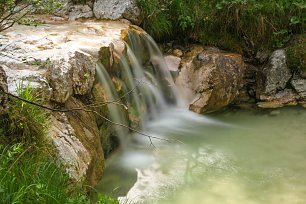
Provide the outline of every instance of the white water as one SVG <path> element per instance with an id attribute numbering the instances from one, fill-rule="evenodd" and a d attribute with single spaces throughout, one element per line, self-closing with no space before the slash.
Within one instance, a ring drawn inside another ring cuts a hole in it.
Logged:
<path id="1" fill-rule="evenodd" d="M 178 107 L 181 102 L 169 73 L 166 68 L 158 49 L 151 39 L 146 37 L 142 38 L 131 35 L 132 43 L 131 48 L 139 52 L 128 52 L 128 61 L 136 67 L 124 63 L 127 80 L 125 85 L 130 88 L 136 85 L 135 79 L 143 81 L 142 88 L 137 88 L 138 94 L 132 97 L 138 111 L 143 110 L 140 115 L 143 119 L 142 130 L 145 134 L 158 138 L 150 140 L 145 136 L 138 134 L 131 134 L 122 149 L 117 151 L 107 162 L 107 169 L 99 188 L 102 193 L 120 197 L 121 203 L 144 203 L 179 204 L 183 203 L 212 204 L 220 203 L 225 204 L 303 204 L 306 200 L 306 113 L 304 109 L 282 109 L 280 115 L 272 116 L 268 113 L 256 113 L 244 111 L 224 113 L 208 118 Z M 137 60 L 142 57 L 143 48 L 138 48 L 140 43 L 145 43 L 150 54 L 151 64 L 151 70 L 141 65 Z"/>

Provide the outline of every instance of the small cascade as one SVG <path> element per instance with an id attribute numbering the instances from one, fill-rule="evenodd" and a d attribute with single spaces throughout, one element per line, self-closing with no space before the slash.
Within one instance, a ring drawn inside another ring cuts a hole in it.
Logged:
<path id="1" fill-rule="evenodd" d="M 101 63 L 97 63 L 96 67 L 98 79 L 102 86 L 105 91 L 107 99 L 110 103 L 107 104 L 108 109 L 110 118 L 113 122 L 125 125 L 128 125 L 128 123 L 124 116 L 124 112 L 122 109 L 122 105 L 118 103 L 117 104 L 118 97 L 119 98 L 112 80 L 108 73 L 104 67 Z M 128 132 L 126 128 L 117 125 L 116 124 L 115 129 L 120 139 L 123 139 L 124 137 L 127 133 Z"/>
<path id="2" fill-rule="evenodd" d="M 116 91 L 114 83 L 106 70 L 102 64 L 98 63 L 97 68 L 97 76 L 106 93 L 108 101 L 115 101 L 124 95 L 123 101 L 127 103 L 130 118 L 131 116 L 138 119 L 137 129 L 145 130 L 147 121 L 157 119 L 158 114 L 162 112 L 171 106 L 176 106 L 181 104 L 173 80 L 160 50 L 152 38 L 146 34 L 141 34 L 134 32 L 129 32 L 129 45 L 126 44 L 126 52 L 121 56 L 119 66 L 113 69 L 119 69 L 110 73 L 120 79 L 122 84 L 122 89 L 124 93 L 119 96 Z M 129 126 L 131 125 L 124 115 L 124 111 L 122 111 L 120 105 L 113 103 L 108 104 L 109 112 L 109 116 L 112 121 Z M 125 128 L 118 126 L 115 130 L 121 139 L 129 132 Z"/>

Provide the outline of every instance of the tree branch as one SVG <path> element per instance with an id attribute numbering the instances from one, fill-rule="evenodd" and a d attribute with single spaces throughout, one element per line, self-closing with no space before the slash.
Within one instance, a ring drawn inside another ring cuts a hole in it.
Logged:
<path id="1" fill-rule="evenodd" d="M 71 109 L 59 109 L 53 108 L 30 101 L 10 93 L 3 90 L 0 90 L 0 91 L 9 96 L 22 101 L 38 107 L 44 109 L 55 112 L 63 112 L 63 113 L 67 112 L 78 111 L 91 112 L 98 115 L 98 116 L 102 118 L 106 121 L 114 125 L 120 126 L 126 128 L 131 131 L 147 137 L 150 141 L 150 146 L 151 144 L 154 148 L 155 146 L 153 143 L 152 139 L 169 142 L 177 142 L 182 143 L 181 141 L 177 140 L 173 140 L 156 137 L 142 132 L 138 130 L 123 124 L 115 122 L 98 112 L 94 110 L 83 108 L 85 107 L 79 107 Z M 118 99 L 113 101 L 105 102 L 99 106 L 101 106 L 106 105 L 110 103 L 112 103 L 119 104 L 115 102 L 119 100 L 123 97 L 123 96 Z M 132 90 L 135 90 L 135 86 L 131 91 L 127 92 L 125 95 L 132 92 Z M 89 104 L 88 107 L 91 107 Z"/>

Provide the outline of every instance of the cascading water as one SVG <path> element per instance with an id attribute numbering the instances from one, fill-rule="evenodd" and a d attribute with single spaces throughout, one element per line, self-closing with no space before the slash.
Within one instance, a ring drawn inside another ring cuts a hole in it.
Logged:
<path id="1" fill-rule="evenodd" d="M 265 113 L 237 112 L 214 117 L 227 123 L 217 122 L 209 118 L 191 112 L 183 108 L 184 104 L 179 96 L 161 53 L 151 37 L 145 34 L 141 36 L 132 32 L 129 36 L 129 47 L 127 46 L 126 55 L 122 56 L 120 64 L 120 71 L 116 77 L 121 79 L 129 114 L 133 114 L 140 118 L 139 127 L 144 134 L 167 140 L 176 139 L 183 143 L 170 143 L 163 140 L 155 140 L 151 141 L 143 135 L 131 132 L 124 128 L 116 129 L 122 141 L 123 148 L 115 154 L 108 158 L 106 171 L 98 188 L 103 194 L 120 197 L 120 203 L 144 203 L 179 204 L 183 203 L 212 204 L 220 203 L 231 204 L 251 203 L 255 204 L 272 203 L 270 204 L 304 203 L 306 188 L 305 184 L 306 176 L 305 136 L 306 128 L 304 124 L 306 113 L 298 109 L 291 110 L 284 109 L 282 114 L 271 116 Z M 102 66 L 97 66 L 98 75 L 110 101 L 115 100 L 120 96 L 116 95 L 115 88 L 111 78 Z M 121 105 L 109 104 L 110 118 L 117 123 L 128 124 Z M 153 150 L 149 146 L 152 142 L 157 148 Z"/>
<path id="2" fill-rule="evenodd" d="M 117 78 L 121 79 L 122 86 L 124 90 L 125 99 L 128 103 L 128 108 L 133 112 L 129 114 L 135 114 L 139 119 L 139 129 L 144 130 L 148 121 L 156 119 L 158 114 L 164 111 L 170 107 L 174 107 L 178 104 L 182 104 L 181 100 L 178 96 L 173 80 L 160 50 L 152 38 L 146 34 L 141 35 L 131 32 L 129 35 L 130 46 L 126 44 L 126 53 L 121 57 L 119 65 L 119 73 Z M 114 101 L 119 98 L 112 80 L 108 73 L 102 64 L 98 62 L 97 67 L 97 75 L 100 82 L 104 88 L 107 96 L 107 101 Z M 114 122 L 128 126 L 128 122 L 124 116 L 121 108 L 119 104 L 110 103 L 108 106 L 110 119 Z M 124 139 L 127 134 L 127 128 L 124 132 L 124 127 L 116 126 L 116 131 L 121 140 Z M 145 65 L 140 61 L 146 54 L 147 60 Z M 143 53 L 145 49 L 148 53 Z"/>

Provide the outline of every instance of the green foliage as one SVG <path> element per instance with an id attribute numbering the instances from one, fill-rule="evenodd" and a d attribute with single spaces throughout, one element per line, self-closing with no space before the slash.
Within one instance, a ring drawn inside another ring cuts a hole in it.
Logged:
<path id="1" fill-rule="evenodd" d="M 79 203 L 90 203 L 88 196 L 84 193 L 82 189 L 74 185 L 69 184 L 69 178 L 50 156 L 40 156 L 39 152 L 33 150 L 30 146 L 26 146 L 22 144 L 16 144 L 12 146 L 0 147 L 0 193 L 1 203 L 6 204 L 42 204 L 49 203 L 55 204 L 72 203 L 70 204 Z"/>
<path id="2" fill-rule="evenodd" d="M 188 38 L 191 40 L 211 45 L 219 44 L 229 39 L 240 43 L 228 49 L 240 51 L 245 48 L 256 50 L 264 48 L 270 48 L 283 47 L 289 40 L 293 34 L 297 34 L 305 32 L 306 26 L 306 3 L 302 0 L 215 0 L 174 0 L 170 1 L 154 0 L 144 1 L 146 0 L 138 0 L 138 5 L 141 10 L 143 18 L 143 27 L 154 37 L 158 39 L 173 39 L 180 40 Z M 157 21 L 160 30 L 151 28 L 156 26 Z M 225 39 L 219 39 L 225 36 Z M 233 43 L 224 43 L 228 45 Z M 161 26 L 166 24 L 168 26 Z"/>
<path id="3" fill-rule="evenodd" d="M 138 0 L 137 2 L 139 7 L 143 9 L 142 11 L 143 25 L 146 29 L 148 33 L 153 34 L 155 38 L 162 38 L 166 37 L 171 34 L 172 28 L 172 23 L 169 18 L 171 18 L 170 17 L 167 12 L 168 8 L 167 10 L 168 3 L 162 1 L 150 0 Z"/>
<path id="4" fill-rule="evenodd" d="M 31 104 L 22 101 L 14 98 L 10 98 L 8 114 L 0 116 L 0 124 L 2 128 L 2 137 L 0 134 L 0 143 L 3 142 L 9 144 L 20 143 L 31 144 L 36 144 L 39 146 L 44 144 L 46 131 L 48 126 L 48 116 L 46 112 L 40 108 Z M 24 87 L 23 82 L 20 82 L 17 87 L 18 89 L 18 96 L 29 101 L 41 103 L 43 102 L 42 95 L 42 91 L 32 89 L 29 84 Z"/>
<path id="5" fill-rule="evenodd" d="M 0 32 L 9 28 L 14 25 L 14 23 L 18 22 L 22 22 L 22 20 L 27 14 L 34 13 L 50 13 L 60 8 L 62 5 L 59 0 L 0 0 Z"/>
<path id="6" fill-rule="evenodd" d="M 98 198 L 97 204 L 119 204 L 118 200 L 111 197 L 104 195 L 100 194 L 99 193 Z"/>
<path id="7" fill-rule="evenodd" d="M 304 34 L 305 35 L 298 36 L 292 44 L 291 46 L 286 49 L 288 65 L 290 69 L 291 69 L 298 72 L 301 71 L 306 71 L 306 35 Z"/>

